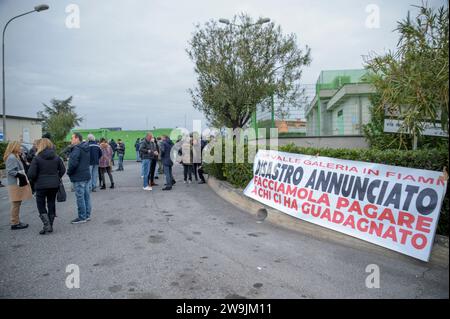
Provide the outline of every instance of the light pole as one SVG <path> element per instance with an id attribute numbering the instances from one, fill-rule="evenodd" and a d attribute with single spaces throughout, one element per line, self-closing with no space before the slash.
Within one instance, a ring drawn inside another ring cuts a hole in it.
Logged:
<path id="1" fill-rule="evenodd" d="M 243 28 L 252 26 L 257 25 L 261 25 L 265 23 L 271 22 L 270 18 L 261 18 L 255 23 L 251 24 L 239 25 L 232 23 L 227 19 L 222 18 L 218 20 L 220 21 L 219 22 L 227 25 L 239 27 L 243 27 Z M 252 114 L 252 123 L 254 127 L 255 131 L 256 138 L 258 138 L 257 116 L 256 111 L 256 109 Z M 273 116 L 273 102 L 272 104 L 272 118 Z"/>
<path id="2" fill-rule="evenodd" d="M 270 18 L 260 18 L 256 23 L 243 25 L 237 25 L 230 22 L 230 20 L 222 18 L 218 20 L 220 21 L 219 22 L 224 24 L 236 26 L 241 27 L 247 27 L 255 25 L 261 25 L 265 23 L 267 23 L 271 21 Z"/>
<path id="3" fill-rule="evenodd" d="M 11 21 L 22 16 L 35 12 L 38 12 L 43 11 L 49 9 L 49 6 L 45 4 L 41 4 L 34 7 L 34 10 L 18 15 L 12 18 L 8 21 L 4 27 L 3 31 L 2 40 L 2 95 L 2 99 L 3 125 L 3 140 L 6 141 L 6 110 L 5 87 L 5 44 L 5 32 L 8 25 Z"/>

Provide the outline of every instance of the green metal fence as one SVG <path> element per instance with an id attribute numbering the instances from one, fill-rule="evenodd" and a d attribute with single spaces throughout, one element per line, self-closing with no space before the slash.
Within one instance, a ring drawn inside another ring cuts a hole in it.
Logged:
<path id="1" fill-rule="evenodd" d="M 148 130 L 128 130 L 114 131 L 106 129 L 74 129 L 71 133 L 67 135 L 66 140 L 70 141 L 72 133 L 77 132 L 81 133 L 84 140 L 87 140 L 87 134 L 93 134 L 97 140 L 103 137 L 109 140 L 113 139 L 117 142 L 118 139 L 121 139 L 125 144 L 126 149 L 125 158 L 127 160 L 132 160 L 136 158 L 135 143 L 138 138 L 142 138 L 146 136 L 147 132 L 152 132 L 155 137 L 163 135 L 169 135 L 171 139 L 176 140 L 179 135 L 181 135 L 180 131 L 176 129 L 166 128 L 160 128 L 162 129 Z"/>

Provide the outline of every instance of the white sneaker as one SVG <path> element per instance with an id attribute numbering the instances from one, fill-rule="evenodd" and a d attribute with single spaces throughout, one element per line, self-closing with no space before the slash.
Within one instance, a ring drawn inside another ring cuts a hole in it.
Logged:
<path id="1" fill-rule="evenodd" d="M 148 186 L 142 189 L 149 191 L 152 191 L 152 187 Z"/>

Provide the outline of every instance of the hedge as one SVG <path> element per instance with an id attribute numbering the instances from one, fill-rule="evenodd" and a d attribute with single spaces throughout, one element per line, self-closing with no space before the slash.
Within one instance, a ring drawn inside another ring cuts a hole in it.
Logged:
<path id="1" fill-rule="evenodd" d="M 0 169 L 5 169 L 5 164 L 3 160 L 3 155 L 5 151 L 8 144 L 9 143 L 1 142 L 0 145 Z"/>
<path id="2" fill-rule="evenodd" d="M 299 147 L 293 144 L 282 146 L 278 150 L 285 152 L 309 155 L 314 155 L 318 154 L 322 156 L 350 160 L 376 163 L 437 171 L 442 171 L 444 167 L 449 167 L 448 148 L 421 150 L 387 150 L 365 149 L 331 149 Z M 249 183 L 253 176 L 252 168 L 253 164 L 247 163 L 228 164 L 217 163 L 205 164 L 205 171 L 209 174 L 221 180 L 226 180 L 235 187 L 244 188 Z M 447 191 L 441 211 L 441 215 L 437 231 L 438 234 L 449 236 L 449 191 L 447 187 Z"/>

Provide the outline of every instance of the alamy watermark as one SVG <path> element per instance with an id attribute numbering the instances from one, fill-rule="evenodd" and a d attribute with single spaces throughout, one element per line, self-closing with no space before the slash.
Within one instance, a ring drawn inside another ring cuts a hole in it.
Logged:
<path id="1" fill-rule="evenodd" d="M 373 4 L 368 4 L 365 8 L 365 12 L 368 14 L 365 21 L 365 27 L 371 29 L 379 29 L 380 27 L 380 7 L 376 4 L 371 3 Z"/>
<path id="2" fill-rule="evenodd" d="M 79 288 L 80 288 L 80 269 L 78 265 L 74 264 L 70 264 L 66 266 L 66 271 L 69 275 L 66 277 L 65 284 L 68 289 Z"/>
<path id="3" fill-rule="evenodd" d="M 371 289 L 375 288 L 378 289 L 380 288 L 380 269 L 378 265 L 374 264 L 370 264 L 366 266 L 365 271 L 365 272 L 370 274 L 366 277 L 365 283 L 366 287 L 366 288 Z"/>
<path id="4" fill-rule="evenodd" d="M 70 29 L 79 29 L 80 27 L 80 9 L 78 5 L 76 4 L 70 4 L 66 6 L 65 11 L 68 15 L 66 17 L 65 22 L 65 26 Z"/>

